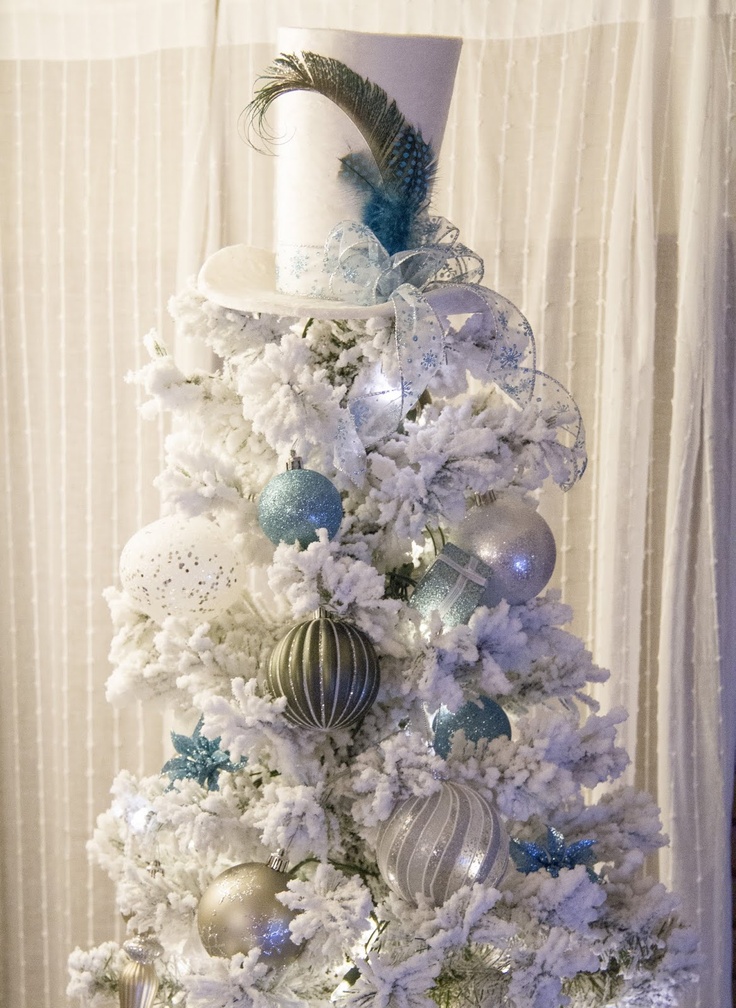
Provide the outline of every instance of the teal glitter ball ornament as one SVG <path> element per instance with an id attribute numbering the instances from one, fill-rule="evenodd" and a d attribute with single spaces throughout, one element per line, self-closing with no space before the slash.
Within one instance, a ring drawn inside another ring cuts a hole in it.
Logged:
<path id="1" fill-rule="evenodd" d="M 343 517 L 342 501 L 338 490 L 325 476 L 313 470 L 303 468 L 300 460 L 293 452 L 286 471 L 272 478 L 263 489 L 258 501 L 258 519 L 263 532 L 276 545 L 282 542 L 291 544 L 298 543 L 303 548 L 318 540 L 317 529 L 326 528 L 330 540 L 336 535 Z"/>
<path id="2" fill-rule="evenodd" d="M 380 827 L 376 847 L 378 869 L 386 884 L 409 903 L 417 905 L 420 895 L 435 907 L 440 906 L 454 893 L 465 885 L 484 882 L 491 886 L 496 886 L 506 872 L 509 855 L 509 840 L 504 826 L 496 810 L 484 796 L 465 784 L 443 781 L 439 790 L 428 796 L 414 796 L 398 803 L 387 820 Z"/>
<path id="3" fill-rule="evenodd" d="M 445 759 L 451 750 L 453 735 L 462 729 L 467 740 L 474 743 L 483 739 L 490 740 L 502 736 L 511 737 L 511 726 L 507 714 L 499 704 L 487 697 L 481 696 L 476 700 L 470 700 L 453 713 L 446 707 L 441 707 L 432 720 L 432 726 L 434 733 L 433 745 L 436 752 Z"/>
<path id="4" fill-rule="evenodd" d="M 266 676 L 267 688 L 273 697 L 286 697 L 285 717 L 294 724 L 324 731 L 356 725 L 373 704 L 380 684 L 380 671 L 377 657 L 370 639 L 351 623 L 333 617 L 321 608 L 317 616 L 293 626 L 277 645 L 271 655 Z"/>

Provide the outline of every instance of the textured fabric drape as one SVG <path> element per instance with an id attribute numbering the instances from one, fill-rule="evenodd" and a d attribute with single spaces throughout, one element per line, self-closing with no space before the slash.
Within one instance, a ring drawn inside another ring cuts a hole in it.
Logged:
<path id="1" fill-rule="evenodd" d="M 155 326 L 186 367 L 207 362 L 197 348 L 178 346 L 166 315 L 166 299 L 214 248 L 236 241 L 270 247 L 273 162 L 242 142 L 237 121 L 259 71 L 272 58 L 279 24 L 461 36 L 465 39 L 434 204 L 486 260 L 486 283 L 518 304 L 537 332 L 542 368 L 562 380 L 580 404 L 588 432 L 589 471 L 572 493 L 547 490 L 541 503 L 559 542 L 556 584 L 575 611 L 573 626 L 612 676 L 597 698 L 631 711 L 622 735 L 632 757 L 631 779 L 656 795 L 672 845 L 650 869 L 682 894 L 686 911 L 702 931 L 703 979 L 682 1003 L 695 1008 L 730 1006 L 731 930 L 728 836 L 734 760 L 736 615 L 734 387 L 734 81 L 736 14 L 731 3 L 690 0 L 371 0 L 94 0 L 6 0 L 0 8 L 0 169 L 1 373 L 0 644 L 3 708 L 0 724 L 0 914 L 0 1003 L 20 1008 L 56 1008 L 63 1004 L 68 951 L 121 935 L 107 880 L 87 866 L 84 847 L 118 768 L 155 773 L 169 753 L 163 719 L 157 710 L 112 710 L 104 697 L 110 627 L 101 589 L 115 580 L 118 552 L 133 531 L 159 514 L 153 479 L 161 464 L 163 428 L 137 417 L 138 394 L 123 378 L 143 362 L 141 336 Z"/>

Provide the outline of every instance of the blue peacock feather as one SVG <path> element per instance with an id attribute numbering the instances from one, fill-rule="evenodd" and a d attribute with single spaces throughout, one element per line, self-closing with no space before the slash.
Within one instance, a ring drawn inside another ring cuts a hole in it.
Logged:
<path id="1" fill-rule="evenodd" d="M 348 153 L 342 159 L 342 172 L 366 197 L 361 220 L 370 228 L 390 254 L 413 247 L 413 237 L 418 218 L 427 208 L 436 171 L 436 158 L 431 145 L 424 141 L 420 131 L 411 125 L 381 87 L 356 73 L 340 61 L 310 52 L 280 55 L 258 80 L 263 82 L 245 111 L 246 119 L 262 139 L 268 136 L 263 119 L 272 102 L 280 95 L 296 90 L 313 91 L 330 99 L 349 116 L 366 141 L 372 160 L 362 153 Z"/>

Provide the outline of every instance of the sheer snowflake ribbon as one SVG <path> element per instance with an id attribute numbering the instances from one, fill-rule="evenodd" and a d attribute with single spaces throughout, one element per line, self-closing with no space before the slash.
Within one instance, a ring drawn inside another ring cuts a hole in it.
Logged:
<path id="1" fill-rule="evenodd" d="M 442 217 L 426 217 L 419 247 L 390 256 L 369 228 L 355 221 L 342 221 L 331 232 L 325 245 L 323 270 L 327 281 L 321 295 L 368 306 L 392 301 L 395 319 L 393 344 L 379 363 L 368 366 L 359 373 L 348 396 L 348 406 L 336 443 L 336 464 L 359 483 L 365 471 L 365 447 L 392 433 L 415 404 L 445 360 L 452 315 L 482 315 L 488 351 L 486 376 L 522 407 L 536 400 L 542 408 L 550 409 L 565 437 L 570 476 L 562 488 L 569 489 L 584 472 L 586 461 L 584 430 L 580 412 L 571 396 L 557 380 L 537 370 L 534 337 L 528 321 L 509 300 L 481 285 L 484 264 L 479 256 L 460 242 L 458 229 Z"/>

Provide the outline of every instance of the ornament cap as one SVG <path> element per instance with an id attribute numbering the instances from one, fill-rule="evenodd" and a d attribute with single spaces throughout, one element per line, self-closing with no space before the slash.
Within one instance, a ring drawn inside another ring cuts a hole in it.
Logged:
<path id="1" fill-rule="evenodd" d="M 272 853 L 267 863 L 268 867 L 280 872 L 285 873 L 288 871 L 288 865 L 289 863 L 284 849 L 280 849 L 273 853 Z"/>
<path id="2" fill-rule="evenodd" d="M 490 490 L 483 494 L 475 493 L 473 496 L 473 502 L 475 506 L 480 506 L 484 504 L 490 504 L 496 501 L 498 496 L 495 491 Z"/>
<path id="3" fill-rule="evenodd" d="M 286 464 L 287 471 L 303 468 L 302 460 L 300 456 L 299 457 L 293 449 L 290 454 L 290 458 Z"/>
<path id="4" fill-rule="evenodd" d="M 157 939 L 150 935 L 136 935 L 123 943 L 123 949 L 132 961 L 146 965 L 150 965 L 157 958 L 163 954 L 163 947 Z"/>

